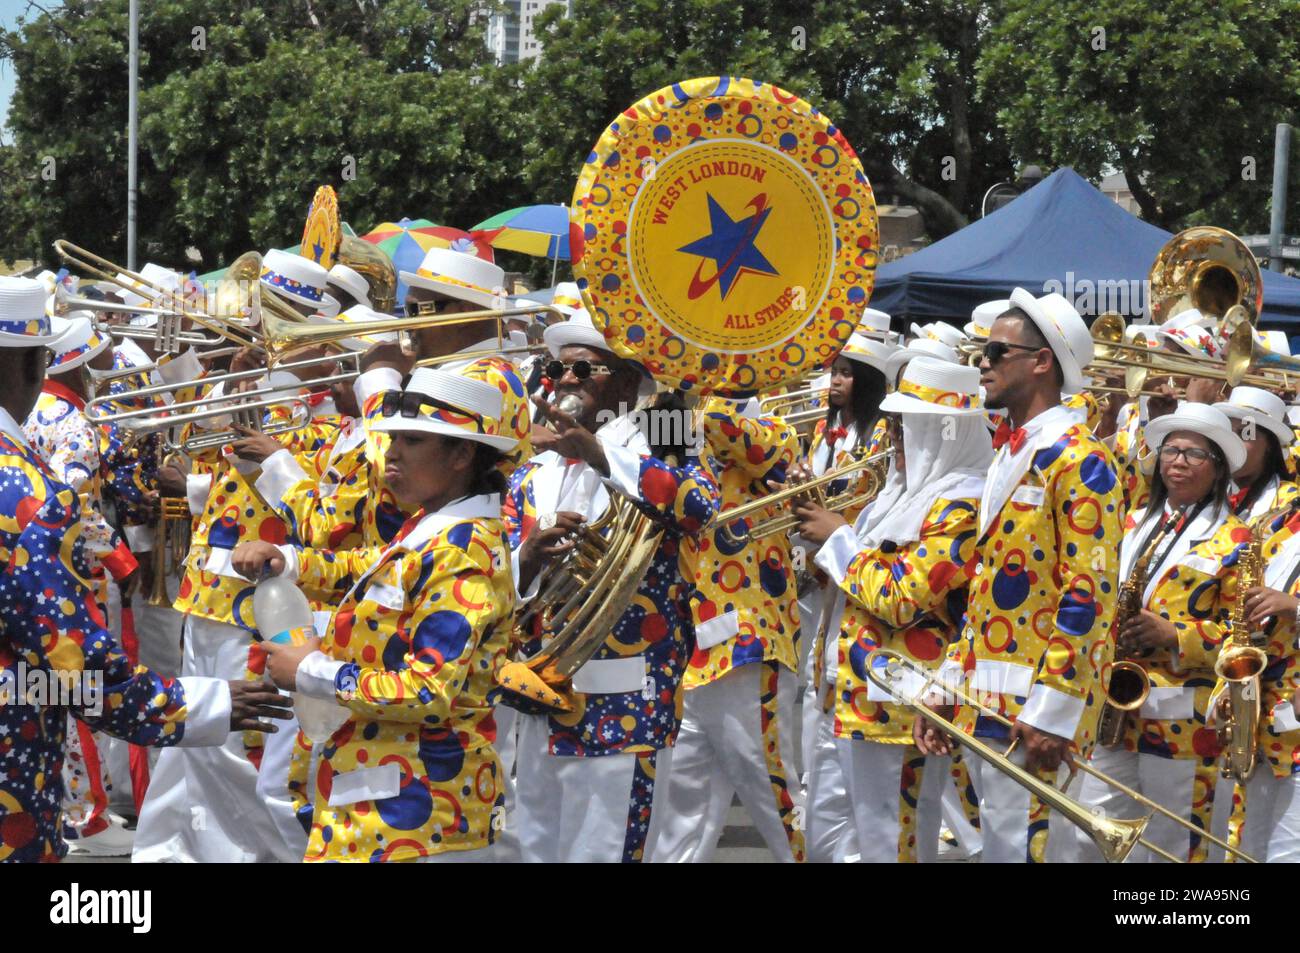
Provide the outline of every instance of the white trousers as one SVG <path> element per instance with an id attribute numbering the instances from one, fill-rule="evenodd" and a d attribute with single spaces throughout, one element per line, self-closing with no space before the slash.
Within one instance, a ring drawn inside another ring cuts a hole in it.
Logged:
<path id="1" fill-rule="evenodd" d="M 256 791 L 257 773 L 246 757 L 241 734 L 233 732 L 221 747 L 167 748 L 160 754 L 137 826 L 132 862 L 242 862 L 275 860 L 279 828 Z M 243 680 L 247 663 L 249 634 L 237 627 L 187 615 L 181 674 Z"/>
<path id="2" fill-rule="evenodd" d="M 496 840 L 491 849 L 493 863 L 518 863 L 521 859 L 517 830 L 515 773 L 517 744 L 518 712 L 504 705 L 499 705 L 493 710 L 497 728 L 497 737 L 494 745 L 501 763 L 505 802 L 505 812 L 501 827 L 496 832 Z M 443 852 L 448 853 L 468 853 L 464 852 Z"/>
<path id="3" fill-rule="evenodd" d="M 628 846 L 644 842 L 642 857 L 650 853 L 657 835 L 657 801 L 671 770 L 672 748 L 656 751 L 651 769 L 650 759 L 631 754 L 616 754 L 594 757 L 561 757 L 548 754 L 548 724 L 545 716 L 520 714 L 517 718 L 518 732 L 516 762 L 517 796 L 515 816 L 521 857 L 524 862 L 559 863 L 618 863 L 628 859 Z M 649 803 L 633 804 L 638 780 L 643 788 L 648 780 Z"/>
<path id="4" fill-rule="evenodd" d="M 1098 747 L 1094 750 L 1090 765 L 1191 821 L 1194 803 L 1203 801 L 1211 792 L 1199 790 L 1196 781 L 1198 760 L 1174 759 L 1116 749 Z M 1111 818 L 1137 818 L 1151 812 L 1124 794 L 1089 775 L 1080 774 L 1077 789 L 1071 793 L 1080 803 Z M 1089 837 L 1076 825 L 1055 821 L 1048 859 L 1064 863 L 1103 863 L 1102 854 Z M 1143 838 L 1176 857 L 1187 859 L 1194 835 L 1185 827 L 1157 813 L 1145 828 Z M 1211 824 L 1212 832 L 1219 836 L 1225 834 L 1232 790 L 1231 782 L 1223 782 L 1217 789 Z M 1128 856 L 1129 863 L 1166 862 L 1163 858 L 1139 845 Z M 1221 848 L 1209 846 L 1209 860 L 1222 860 Z"/>
<path id="5" fill-rule="evenodd" d="M 751 662 L 715 681 L 686 691 L 683 720 L 674 749 L 671 777 L 658 783 L 661 801 L 656 803 L 660 826 L 654 850 L 646 856 L 650 862 L 708 862 L 713 859 L 734 794 L 738 796 L 777 862 L 803 860 L 803 799 L 794 772 L 792 732 L 796 676 L 780 666 Z M 778 688 L 766 714 L 764 708 L 765 683 L 775 673 Z"/>
<path id="6" fill-rule="evenodd" d="M 809 785 L 813 755 L 816 748 L 821 717 L 821 701 L 817 686 L 814 682 L 815 662 L 813 650 L 823 606 L 824 590 L 811 583 L 808 589 L 799 594 L 800 634 L 798 647 L 800 663 L 800 684 L 804 687 L 802 707 L 800 712 L 801 728 L 801 740 L 798 763 L 799 776 L 805 788 Z"/>
<path id="7" fill-rule="evenodd" d="M 1260 862 L 1279 863 L 1300 863 L 1300 773 L 1281 778 L 1275 777 L 1268 764 L 1260 764 L 1248 783 L 1245 808 L 1245 824 L 1243 829 L 1241 846 L 1244 851 Z M 1230 782 L 1220 781 L 1226 786 Z"/>
<path id="8" fill-rule="evenodd" d="M 277 863 L 302 863 L 307 848 L 308 836 L 295 814 L 293 800 L 288 784 L 291 758 L 300 726 L 296 717 L 286 721 L 275 720 L 278 732 L 265 735 L 262 755 L 256 774 L 255 794 L 268 811 L 278 836 L 264 846 Z"/>
<path id="9" fill-rule="evenodd" d="M 857 825 L 853 818 L 853 807 L 848 795 L 848 786 L 833 730 L 833 713 L 822 713 L 819 705 L 815 707 L 818 714 L 817 730 L 810 757 L 806 815 L 807 819 L 806 846 L 808 862 L 817 863 L 854 863 L 861 860 Z"/>
<path id="10" fill-rule="evenodd" d="M 985 863 L 1028 863 L 1031 837 L 1045 837 L 1043 860 L 1052 860 L 1051 845 L 1062 828 L 1073 828 L 1072 824 L 1054 811 L 1047 811 L 1049 826 L 1030 818 L 1031 798 L 1029 790 L 977 756 L 968 753 L 966 759 L 978 799 L 983 847 L 981 860 Z M 1012 763 L 1024 769 L 1024 752 L 1018 747 L 1011 756 Z M 1055 782 L 1058 787 L 1069 774 L 1063 766 Z M 999 749 L 1004 746 L 999 742 L 991 742 L 992 746 Z M 1071 796 L 1078 797 L 1077 789 Z"/>

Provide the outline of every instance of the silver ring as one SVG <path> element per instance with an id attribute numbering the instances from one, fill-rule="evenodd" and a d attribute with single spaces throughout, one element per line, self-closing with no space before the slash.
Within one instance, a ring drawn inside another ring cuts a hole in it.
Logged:
<path id="1" fill-rule="evenodd" d="M 542 516 L 538 522 L 539 531 L 546 531 L 552 528 L 556 525 L 556 514 L 552 513 L 547 513 Z"/>

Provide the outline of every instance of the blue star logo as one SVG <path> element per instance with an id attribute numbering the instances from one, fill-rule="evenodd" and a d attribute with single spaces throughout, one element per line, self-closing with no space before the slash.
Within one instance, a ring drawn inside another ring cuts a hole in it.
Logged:
<path id="1" fill-rule="evenodd" d="M 716 282 L 719 286 L 720 296 L 724 300 L 742 274 L 778 275 L 777 271 L 757 247 L 756 240 L 771 211 L 765 193 L 761 193 L 748 203 L 746 208 L 753 209 L 753 214 L 735 221 L 709 192 L 707 196 L 711 233 L 681 247 L 679 251 L 715 261 L 715 273 L 710 279 L 700 279 L 705 262 L 699 264 L 688 288 L 688 299 L 695 300 L 708 291 Z"/>

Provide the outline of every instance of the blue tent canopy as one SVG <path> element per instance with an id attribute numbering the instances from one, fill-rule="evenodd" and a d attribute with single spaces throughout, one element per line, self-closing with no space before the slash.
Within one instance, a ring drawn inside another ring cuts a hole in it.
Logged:
<path id="1" fill-rule="evenodd" d="M 985 301 L 1006 297 L 1017 285 L 1040 295 L 1054 290 L 1070 298 L 1085 317 L 1116 310 L 1127 318 L 1141 314 L 1146 304 L 1145 282 L 1157 252 L 1173 234 L 1132 216 L 1072 170 L 1063 167 L 1002 208 L 934 244 L 879 268 L 870 306 L 908 320 L 968 320 L 972 308 Z M 1275 327 L 1300 334 L 1300 280 L 1265 270 L 1262 327 Z"/>

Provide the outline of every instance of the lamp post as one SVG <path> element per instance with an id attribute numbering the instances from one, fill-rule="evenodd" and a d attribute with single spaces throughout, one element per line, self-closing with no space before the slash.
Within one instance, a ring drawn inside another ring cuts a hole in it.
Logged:
<path id="1" fill-rule="evenodd" d="M 138 42 L 138 0 L 129 0 L 129 82 L 128 105 L 128 185 L 127 208 L 127 268 L 132 271 L 136 270 L 137 214 L 137 147 L 138 125 L 137 105 L 139 53 Z"/>

